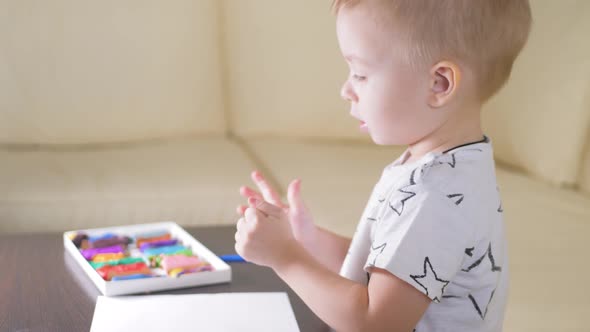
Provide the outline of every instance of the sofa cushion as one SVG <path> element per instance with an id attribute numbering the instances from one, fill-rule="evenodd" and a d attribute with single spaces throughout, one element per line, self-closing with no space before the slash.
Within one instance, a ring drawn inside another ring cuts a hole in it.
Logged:
<path id="1" fill-rule="evenodd" d="M 528 331 L 582 331 L 587 328 L 585 316 L 590 310 L 590 304 L 587 299 L 590 287 L 586 281 L 590 271 L 590 265 L 583 263 L 588 260 L 588 243 L 587 238 L 590 233 L 590 197 L 570 190 L 560 189 L 503 168 L 498 168 L 497 173 L 502 196 L 509 243 L 511 278 L 511 288 L 505 326 L 507 332 Z"/>
<path id="2" fill-rule="evenodd" d="M 527 177 L 505 168 L 497 168 L 497 176 L 502 197 L 510 251 L 511 291 L 504 332 L 557 331 L 580 331 L 586 328 L 585 313 L 590 312 L 590 304 L 587 299 L 590 289 L 585 277 L 590 274 L 590 265 L 584 263 L 587 259 L 587 236 L 590 232 L 590 198 L 571 191 L 560 189 Z M 266 168 L 272 170 L 272 175 L 284 190 L 291 178 L 302 177 L 302 193 L 316 219 L 316 223 L 345 235 L 352 235 L 373 185 L 378 179 L 383 168 L 397 157 L 401 150 L 370 146 L 354 145 L 350 146 L 291 141 L 274 141 L 258 139 L 248 141 L 248 145 Z"/>
<path id="3" fill-rule="evenodd" d="M 590 2 L 583 0 L 554 1 L 550 0 L 531 1 L 534 21 L 529 41 L 517 62 L 511 78 L 502 92 L 491 100 L 484 111 L 484 123 L 487 133 L 493 138 L 497 159 L 530 172 L 534 175 L 556 184 L 574 185 L 578 180 L 582 151 L 587 140 L 587 133 L 590 117 L 590 43 L 586 42 L 587 33 L 590 29 Z"/>
<path id="4" fill-rule="evenodd" d="M 2 48 L 0 55 L 0 143 L 69 143 L 112 142 L 207 133 L 223 133 L 225 129 L 220 84 L 219 35 L 217 18 L 218 0 L 186 1 L 92 1 L 54 0 L 50 1 L 14 1 L 2 2 L 0 13 L 0 41 Z"/>
<path id="5" fill-rule="evenodd" d="M 59 231 L 92 227 L 164 221 L 175 221 L 183 225 L 218 224 L 232 224 L 238 219 L 234 209 L 240 200 L 238 187 L 247 182 L 254 165 L 241 149 L 230 141 L 220 138 L 167 141 L 96 148 L 43 150 L 33 149 L 1 149 L 2 170 L 0 177 L 0 232 L 39 231 Z"/>

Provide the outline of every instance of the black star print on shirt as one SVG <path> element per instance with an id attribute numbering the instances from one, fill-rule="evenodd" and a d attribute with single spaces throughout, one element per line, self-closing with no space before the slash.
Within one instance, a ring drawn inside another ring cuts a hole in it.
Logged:
<path id="1" fill-rule="evenodd" d="M 428 168 L 446 164 L 450 166 L 451 168 L 455 168 L 457 163 L 456 162 L 455 152 L 451 154 L 446 154 L 434 160 L 426 166 Z"/>
<path id="2" fill-rule="evenodd" d="M 467 272 L 471 271 L 474 268 L 480 265 L 485 258 L 487 256 L 490 261 L 492 266 L 491 271 L 494 272 L 503 270 L 500 266 L 496 266 L 494 256 L 493 258 L 491 243 L 490 243 L 487 250 L 486 251 L 480 258 L 473 263 L 466 269 L 462 269 L 462 271 Z M 467 248 L 464 252 L 470 256 L 472 256 L 472 252 L 474 248 Z"/>
<path id="3" fill-rule="evenodd" d="M 457 165 L 457 163 L 456 154 L 464 152 L 473 151 L 483 152 L 483 150 L 476 148 L 472 148 L 470 149 L 465 149 L 457 150 L 456 152 L 452 153 L 449 154 L 445 152 L 442 156 L 433 163 L 430 166 L 430 167 L 447 164 L 448 165 L 452 168 L 454 169 Z M 446 161 L 442 161 L 439 159 L 447 159 Z M 446 150 L 449 151 L 451 150 Z"/>
<path id="4" fill-rule="evenodd" d="M 388 243 L 383 243 L 382 245 L 376 246 L 371 245 L 371 249 L 372 251 L 376 251 L 379 250 L 379 252 L 374 255 L 374 257 L 373 262 L 368 265 L 373 266 L 375 266 L 376 260 L 378 256 L 382 253 L 385 248 L 387 244 Z"/>
<path id="5" fill-rule="evenodd" d="M 450 281 L 444 280 L 439 278 L 434 270 L 428 256 L 424 261 L 424 275 L 410 275 L 410 277 L 426 291 L 426 295 L 432 298 L 433 302 L 440 303 L 439 293 L 441 297 L 444 292 L 445 287 L 449 284 Z M 437 295 L 433 297 L 433 295 Z"/>
<path id="6" fill-rule="evenodd" d="M 488 311 L 489 305 L 491 302 L 495 292 L 495 289 L 491 291 L 490 295 L 487 296 L 488 293 L 483 289 L 479 291 L 477 291 L 478 295 L 474 295 L 474 293 L 470 293 L 468 297 L 473 305 L 479 316 L 484 320 Z M 480 265 L 484 261 L 487 256 L 491 264 L 491 272 L 498 272 L 502 271 L 502 267 L 496 265 L 495 260 L 493 256 L 491 243 L 490 243 L 486 252 L 466 269 L 462 269 L 463 272 L 469 272 Z M 469 256 L 469 257 L 473 257 L 473 251 L 475 247 L 465 248 L 465 254 Z M 486 302 L 485 309 L 479 305 Z"/>
<path id="7" fill-rule="evenodd" d="M 480 308 L 478 302 L 473 295 L 474 294 L 469 294 L 468 296 L 477 312 L 482 319 L 483 320 L 487 316 L 489 305 L 491 302 L 495 292 L 495 290 L 493 290 L 487 302 L 485 309 L 482 311 L 483 308 Z M 485 298 L 483 302 L 480 298 L 479 304 L 480 303 L 485 302 Z"/>
<path id="8" fill-rule="evenodd" d="M 456 193 L 458 194 L 451 194 L 447 195 L 448 198 L 453 199 L 455 204 L 457 205 L 461 204 L 461 203 L 464 199 L 464 194 Z"/>
<path id="9" fill-rule="evenodd" d="M 503 209 L 501 200 L 500 199 L 498 210 L 497 208 L 497 212 L 502 213 L 503 213 Z M 499 197 L 499 187 L 496 187 L 498 194 Z"/>
<path id="10" fill-rule="evenodd" d="M 450 155 L 451 159 L 451 161 L 450 162 L 446 162 L 451 168 L 455 168 L 456 166 L 456 160 L 455 155 L 454 153 Z"/>
<path id="11" fill-rule="evenodd" d="M 415 197 L 417 193 L 408 189 L 408 188 L 417 184 L 414 179 L 416 169 L 414 169 L 411 174 L 409 184 L 405 186 L 397 191 L 403 194 L 401 200 L 395 201 L 392 205 L 392 202 L 389 203 L 389 207 L 399 216 L 401 216 L 404 210 L 405 205 L 407 201 Z"/>

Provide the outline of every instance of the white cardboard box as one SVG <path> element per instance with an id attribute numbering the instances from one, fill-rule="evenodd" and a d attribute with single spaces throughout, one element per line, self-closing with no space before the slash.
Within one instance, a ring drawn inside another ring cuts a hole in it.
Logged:
<path id="1" fill-rule="evenodd" d="M 231 278 L 231 267 L 222 260 L 177 224 L 173 222 L 162 222 L 160 223 L 144 224 L 82 230 L 65 232 L 63 237 L 65 249 L 81 267 L 104 296 L 114 296 L 182 288 L 230 282 Z M 120 235 L 134 237 L 138 234 L 148 233 L 161 230 L 168 231 L 173 237 L 192 249 L 193 253 L 209 262 L 213 267 L 213 271 L 184 274 L 179 277 L 160 277 L 141 279 L 114 281 L 105 281 L 83 256 L 79 250 L 70 239 L 71 235 L 81 231 L 91 236 L 95 236 L 110 232 Z"/>

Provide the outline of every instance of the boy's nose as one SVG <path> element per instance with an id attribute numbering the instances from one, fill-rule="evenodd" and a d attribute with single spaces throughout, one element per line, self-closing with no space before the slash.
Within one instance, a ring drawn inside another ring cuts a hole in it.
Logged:
<path id="1" fill-rule="evenodd" d="M 359 100 L 358 99 L 356 95 L 352 89 L 352 88 L 350 83 L 348 79 L 343 85 L 340 92 L 341 97 L 345 100 L 351 102 L 356 102 Z"/>

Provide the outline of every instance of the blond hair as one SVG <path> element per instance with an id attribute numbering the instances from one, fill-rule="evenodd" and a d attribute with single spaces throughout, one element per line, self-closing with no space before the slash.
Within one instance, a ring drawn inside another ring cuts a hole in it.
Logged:
<path id="1" fill-rule="evenodd" d="M 415 66 L 424 65 L 431 66 L 442 60 L 447 60 L 468 66 L 475 73 L 478 95 L 483 103 L 501 89 L 509 77 L 515 60 L 527 41 L 532 21 L 530 5 L 528 0 L 334 0 L 332 7 L 336 14 L 344 7 L 352 7 L 362 3 L 371 2 L 379 4 L 379 15 L 386 15 L 385 20 L 394 22 L 396 28 L 401 30 L 408 45 L 407 59 L 409 63 Z"/>

